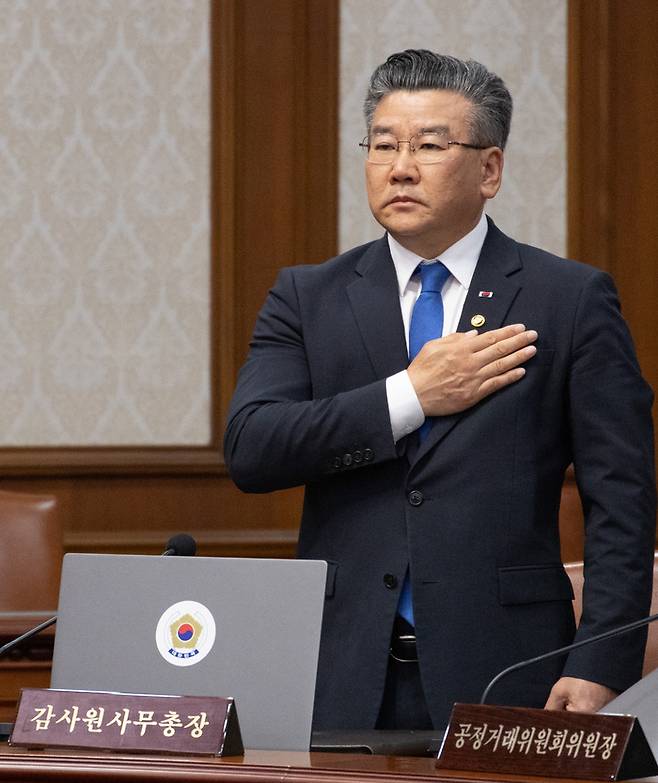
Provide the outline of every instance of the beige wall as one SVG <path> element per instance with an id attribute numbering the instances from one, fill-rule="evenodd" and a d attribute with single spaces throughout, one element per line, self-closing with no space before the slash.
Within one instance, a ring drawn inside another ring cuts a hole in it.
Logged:
<path id="1" fill-rule="evenodd" d="M 3 2 L 0 29 L 0 420 L 0 445 L 204 444 L 209 439 L 209 225 L 208 0 L 32 0 Z"/>
<path id="2" fill-rule="evenodd" d="M 3 4 L 0 31 L 0 434 L 0 446 L 202 445 L 210 441 L 209 281 L 209 227 L 208 0 L 12 0 Z M 565 242 L 565 120 L 566 0 L 342 0 L 340 55 L 340 244 L 343 249 L 381 234 L 369 215 L 362 184 L 363 163 L 356 146 L 363 134 L 361 106 L 368 74 L 388 53 L 408 46 L 427 47 L 480 59 L 509 81 L 516 103 L 503 189 L 489 211 L 502 228 L 517 237 L 563 253 Z"/>
<path id="3" fill-rule="evenodd" d="M 341 155 L 340 196 L 340 242 L 341 250 L 371 240 L 383 232 L 369 214 L 363 183 L 363 161 L 357 146 L 364 134 L 362 104 L 369 75 L 390 53 L 407 48 L 423 48 L 481 61 L 505 80 L 516 104 L 507 151 L 503 189 L 487 209 L 502 230 L 519 239 L 564 255 L 566 239 L 566 0 L 369 0 L 341 0 L 341 64 L 340 133 Z"/>

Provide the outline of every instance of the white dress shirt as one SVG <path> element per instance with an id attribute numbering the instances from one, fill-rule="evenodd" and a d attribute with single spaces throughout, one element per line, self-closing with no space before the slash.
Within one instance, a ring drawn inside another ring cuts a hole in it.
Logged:
<path id="1" fill-rule="evenodd" d="M 387 238 L 398 281 L 401 312 L 404 326 L 407 351 L 409 344 L 409 331 L 412 311 L 421 290 L 420 275 L 414 273 L 419 263 L 432 263 L 440 260 L 451 273 L 442 290 L 444 311 L 443 336 L 456 331 L 464 304 L 488 228 L 484 212 L 475 228 L 443 252 L 439 259 L 423 259 L 405 248 L 388 233 Z M 386 379 L 387 398 L 393 436 L 395 443 L 421 426 L 425 419 L 423 411 L 407 372 L 404 370 Z"/>

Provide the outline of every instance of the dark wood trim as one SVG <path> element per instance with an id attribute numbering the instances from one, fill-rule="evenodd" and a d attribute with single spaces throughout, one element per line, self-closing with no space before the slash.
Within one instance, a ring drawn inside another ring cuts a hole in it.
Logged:
<path id="1" fill-rule="evenodd" d="M 328 41 L 339 40 L 339 7 L 337 2 L 322 0 L 308 0 L 298 3 L 293 0 L 294 32 L 299 58 L 295 65 L 295 125 L 296 129 L 294 165 L 295 187 L 295 263 L 319 263 L 337 251 L 338 183 L 339 162 L 338 157 L 339 45 L 327 45 Z M 309 209 L 313 216 L 309 220 Z"/>
<path id="2" fill-rule="evenodd" d="M 0 449 L 0 472 L 5 477 L 77 476 L 116 475 L 120 474 L 131 475 L 158 474 L 162 475 L 195 474 L 226 475 L 226 469 L 220 457 L 219 445 L 212 447 L 133 447 L 80 448 L 70 447 Z"/>
<path id="3" fill-rule="evenodd" d="M 568 5 L 567 38 L 567 255 L 573 258 L 581 258 L 581 214 L 583 208 L 581 186 L 581 160 L 580 156 L 581 136 L 581 124 L 579 117 L 581 102 L 582 82 L 580 57 L 581 43 L 581 13 L 577 0 L 569 0 Z"/>
<path id="4" fill-rule="evenodd" d="M 242 364 L 258 311 L 281 266 L 319 262 L 335 254 L 337 245 L 337 181 L 338 159 L 337 131 L 338 59 L 338 0 L 260 0 L 235 3 L 235 62 L 239 64 L 234 73 L 235 122 L 240 131 L 240 149 L 235 151 L 239 168 L 235 178 L 235 262 L 234 266 L 236 367 Z M 263 146 L 263 133 L 267 134 L 268 144 Z"/>
<path id="5" fill-rule="evenodd" d="M 240 314 L 236 312 L 235 281 L 235 167 L 236 163 L 235 92 L 236 49 L 235 44 L 236 15 L 235 0 L 211 0 L 211 125 L 212 129 L 211 168 L 211 223 L 212 345 L 212 371 L 211 380 L 212 432 L 213 442 L 217 447 L 217 456 L 223 467 L 220 448 L 225 418 L 231 398 L 236 370 L 235 365 L 235 323 Z"/>
<path id="6" fill-rule="evenodd" d="M 610 126 L 609 119 L 610 106 L 609 85 L 610 59 L 610 4 L 608 0 L 568 0 L 568 88 L 567 92 L 568 224 L 568 253 L 570 257 L 595 264 L 609 272 L 611 267 L 612 223 L 609 187 L 611 168 Z"/>
<path id="7" fill-rule="evenodd" d="M 297 531 L 292 529 L 254 528 L 252 529 L 235 529 L 209 530 L 196 533 L 194 537 L 197 543 L 197 553 L 201 556 L 244 557 L 294 557 L 297 543 Z M 126 541 L 125 532 L 105 531 L 89 533 L 85 531 L 68 534 L 64 542 L 66 551 L 72 552 L 150 554 L 161 554 L 165 542 L 171 537 L 171 531 L 150 529 L 146 531 L 141 530 Z"/>
<path id="8" fill-rule="evenodd" d="M 658 235 L 655 216 L 658 211 L 658 159 L 655 152 L 655 128 L 658 121 L 658 2 L 652 0 L 569 0 L 568 11 L 568 247 L 571 256 L 604 269 L 614 277 L 624 315 L 632 333 L 643 375 L 654 390 L 658 389 L 658 333 L 655 328 L 655 308 L 658 297 Z M 658 428 L 658 411 L 654 406 L 654 429 Z M 567 483 L 562 499 L 570 494 Z"/>

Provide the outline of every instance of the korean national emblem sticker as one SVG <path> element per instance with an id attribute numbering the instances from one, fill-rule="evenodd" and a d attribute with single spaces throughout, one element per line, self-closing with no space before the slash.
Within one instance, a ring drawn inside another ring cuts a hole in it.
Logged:
<path id="1" fill-rule="evenodd" d="M 211 650 L 215 642 L 216 628 L 214 619 L 207 607 L 198 602 L 186 600 L 178 602 L 165 610 L 158 621 L 155 636 L 157 648 L 164 659 L 175 666 L 191 666 L 203 660 Z"/>

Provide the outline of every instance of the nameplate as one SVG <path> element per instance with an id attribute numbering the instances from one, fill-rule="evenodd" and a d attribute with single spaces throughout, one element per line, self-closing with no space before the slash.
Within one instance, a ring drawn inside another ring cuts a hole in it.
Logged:
<path id="1" fill-rule="evenodd" d="M 617 780 L 651 776 L 658 773 L 658 767 L 642 730 L 636 718 L 626 715 L 609 715 L 485 705 L 455 704 L 447 731 L 438 755 L 437 766 L 446 769 L 599 780 Z"/>
<path id="2" fill-rule="evenodd" d="M 235 703 L 232 698 L 214 697 L 146 695 L 88 691 L 73 691 L 50 689 L 22 689 L 15 724 L 9 740 L 10 745 L 25 747 L 69 747 L 101 749 L 126 753 L 150 752 L 176 754 L 240 755 L 244 753 Z"/>

